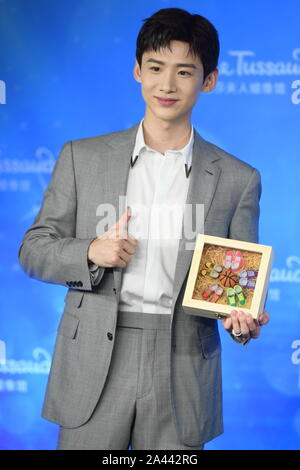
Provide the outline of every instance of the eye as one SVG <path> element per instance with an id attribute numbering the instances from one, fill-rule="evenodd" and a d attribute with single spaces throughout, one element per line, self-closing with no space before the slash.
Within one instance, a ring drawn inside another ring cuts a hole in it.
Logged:
<path id="1" fill-rule="evenodd" d="M 186 74 L 190 76 L 192 74 L 190 72 L 184 71 L 183 70 L 178 73 L 182 74 Z M 185 76 L 187 75 L 182 75 Z"/>
<path id="2" fill-rule="evenodd" d="M 149 68 L 151 69 L 150 70 L 156 71 L 155 72 L 159 70 L 159 67 L 157 66 L 153 66 Z M 155 69 L 157 70 L 154 70 Z"/>

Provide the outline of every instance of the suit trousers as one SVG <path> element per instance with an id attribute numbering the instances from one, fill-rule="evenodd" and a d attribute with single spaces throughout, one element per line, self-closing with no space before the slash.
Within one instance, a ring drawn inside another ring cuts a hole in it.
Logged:
<path id="1" fill-rule="evenodd" d="M 76 428 L 67 428 L 60 426 L 57 449 L 125 450 L 129 449 L 138 450 L 170 450 L 174 449 L 201 450 L 202 446 L 194 447 L 188 446 L 179 441 L 172 411 L 170 384 L 170 359 L 171 337 L 170 328 L 171 314 L 154 314 L 119 311 L 117 321 L 115 341 L 109 370 L 103 389 L 96 407 L 90 419 L 84 424 Z"/>

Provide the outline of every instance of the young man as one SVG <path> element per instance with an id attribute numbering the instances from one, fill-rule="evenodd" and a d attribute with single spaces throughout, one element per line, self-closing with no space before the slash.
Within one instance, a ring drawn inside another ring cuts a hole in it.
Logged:
<path id="1" fill-rule="evenodd" d="M 59 327 L 42 416 L 60 425 L 58 449 L 127 449 L 130 444 L 133 449 L 202 449 L 205 443 L 222 433 L 221 347 L 217 321 L 185 314 L 182 308 L 182 301 L 193 251 L 187 248 L 187 240 L 183 227 L 185 205 L 204 204 L 204 233 L 217 236 L 257 242 L 260 192 L 260 177 L 257 170 L 201 138 L 191 123 L 191 112 L 201 92 L 210 92 L 217 85 L 219 44 L 217 31 L 207 19 L 176 8 L 159 10 L 146 20 L 138 35 L 134 77 L 141 85 L 146 107 L 144 119 L 130 129 L 101 136 L 66 143 L 59 156 L 41 208 L 32 226 L 27 230 L 19 251 L 20 263 L 29 275 L 43 281 L 67 285 L 66 305 Z M 230 317 L 221 322 L 236 342 L 244 343 L 259 336 L 261 326 L 270 320 L 266 311 L 261 317 L 259 325 L 241 312 L 233 311 Z M 103 231 L 97 224 L 104 206 L 117 209 L 121 195 L 127 196 L 127 208 L 118 221 Z M 157 216 L 154 208 L 163 206 L 180 208 L 175 218 L 162 211 Z M 155 230 L 162 227 L 167 237 L 152 237 Z M 196 229 L 203 230 L 196 219 Z M 142 227 L 145 236 L 138 236 Z"/>

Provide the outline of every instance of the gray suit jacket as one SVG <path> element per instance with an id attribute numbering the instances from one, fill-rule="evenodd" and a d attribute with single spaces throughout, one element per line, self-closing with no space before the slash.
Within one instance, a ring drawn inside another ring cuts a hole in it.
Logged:
<path id="1" fill-rule="evenodd" d="M 99 221 L 95 211 L 100 203 L 111 203 L 118 209 L 119 195 L 126 195 L 127 179 L 138 123 L 130 129 L 99 136 L 67 142 L 63 147 L 55 166 L 51 180 L 45 192 L 43 203 L 32 225 L 26 232 L 19 250 L 19 262 L 29 276 L 46 282 L 64 285 L 69 287 L 65 300 L 65 308 L 59 325 L 42 414 L 44 418 L 69 428 L 78 427 L 89 419 L 98 401 L 106 379 L 114 343 L 118 305 L 122 276 L 122 268 L 101 268 L 98 285 L 92 285 L 87 256 L 88 246 L 96 236 L 96 226 Z M 179 437 L 187 445 L 196 446 L 210 440 L 223 432 L 222 408 L 221 361 L 221 347 L 217 320 L 184 314 L 182 302 L 193 251 L 186 249 L 184 232 L 180 241 L 175 276 L 172 309 L 172 345 L 170 356 L 172 406 Z M 195 130 L 191 178 L 186 204 L 205 204 L 205 234 L 254 242 L 258 242 L 259 201 L 261 192 L 260 176 L 257 170 L 205 140 Z M 195 227 L 199 232 L 203 232 L 203 227 Z"/>

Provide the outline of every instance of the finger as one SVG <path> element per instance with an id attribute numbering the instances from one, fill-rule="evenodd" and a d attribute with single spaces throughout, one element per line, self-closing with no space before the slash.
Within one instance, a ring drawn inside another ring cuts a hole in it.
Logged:
<path id="1" fill-rule="evenodd" d="M 226 319 L 222 319 L 222 323 L 224 327 L 227 331 L 231 331 L 232 329 L 232 322 L 231 317 L 227 317 Z"/>
<path id="2" fill-rule="evenodd" d="M 122 216 L 121 217 L 112 228 L 116 230 L 117 234 L 117 236 L 121 238 L 125 238 L 127 237 L 127 233 L 125 233 L 125 231 L 127 232 L 127 226 L 128 222 L 130 219 L 131 215 L 131 211 L 130 206 L 127 206 L 127 207 Z"/>
<path id="3" fill-rule="evenodd" d="M 267 324 L 270 320 L 270 318 L 269 314 L 265 311 L 262 312 L 264 313 L 261 313 L 258 317 L 259 324 L 263 325 Z"/>
<path id="4" fill-rule="evenodd" d="M 246 316 L 246 320 L 249 328 L 251 337 L 256 338 L 259 336 L 260 332 L 260 327 L 257 326 L 254 319 L 253 318 L 251 314 L 247 314 Z"/>
<path id="5" fill-rule="evenodd" d="M 234 310 L 231 313 L 232 326 L 233 330 L 236 334 L 240 334 L 241 332 L 240 324 L 238 318 L 238 312 Z"/>
<path id="6" fill-rule="evenodd" d="M 240 330 L 243 335 L 247 335 L 251 333 L 250 332 L 247 322 L 246 316 L 244 312 L 240 310 L 238 313 L 238 319 L 240 327 Z"/>
<path id="7" fill-rule="evenodd" d="M 131 216 L 128 207 L 127 207 L 122 215 L 116 223 L 110 228 L 114 229 L 113 228 L 115 229 L 122 226 L 126 225 Z"/>
<path id="8" fill-rule="evenodd" d="M 119 256 L 126 264 L 129 263 L 132 257 L 131 255 L 126 252 L 126 251 L 122 249 L 119 254 Z"/>
<path id="9" fill-rule="evenodd" d="M 245 315 L 247 324 L 250 331 L 251 333 L 251 331 L 255 331 L 257 327 L 257 325 L 255 323 L 254 319 L 250 313 L 249 313 Z"/>
<path id="10" fill-rule="evenodd" d="M 127 263 L 120 258 L 119 257 L 119 261 L 113 266 L 117 266 L 121 268 L 126 268 L 127 264 Z"/>
<path id="11" fill-rule="evenodd" d="M 132 244 L 134 246 L 136 246 L 138 243 L 137 239 L 136 239 L 127 232 L 127 238 L 128 242 Z"/>
<path id="12" fill-rule="evenodd" d="M 127 253 L 131 255 L 135 253 L 136 251 L 135 245 L 126 240 L 122 240 L 122 249 L 126 251 Z"/>
<path id="13" fill-rule="evenodd" d="M 253 338 L 257 338 L 261 335 L 260 334 L 261 327 L 257 327 L 255 331 L 251 331 L 250 334 L 251 337 Z"/>
<path id="14" fill-rule="evenodd" d="M 120 225 L 122 226 L 114 226 L 107 232 L 106 233 L 108 238 L 116 240 L 117 239 L 125 240 L 129 240 L 129 237 L 127 229 L 125 225 Z"/>

